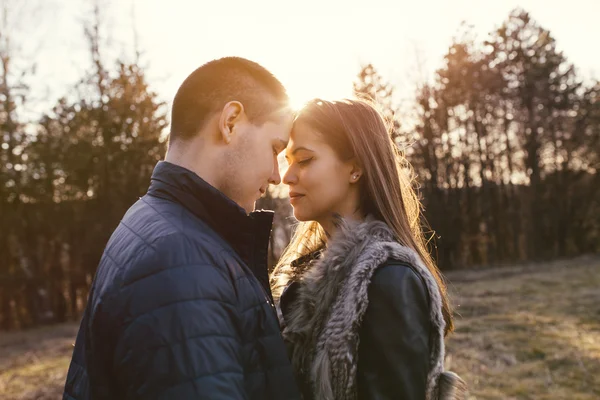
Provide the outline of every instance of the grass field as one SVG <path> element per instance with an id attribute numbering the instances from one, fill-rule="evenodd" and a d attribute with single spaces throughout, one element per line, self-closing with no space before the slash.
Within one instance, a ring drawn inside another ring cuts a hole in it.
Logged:
<path id="1" fill-rule="evenodd" d="M 567 399 L 571 400 L 600 399 L 600 260 L 596 258 L 582 258 L 574 261 L 562 261 L 544 265 L 451 273 L 449 277 L 458 314 L 457 330 L 448 343 L 449 357 L 446 363 L 469 383 L 472 399 Z"/>
<path id="2" fill-rule="evenodd" d="M 457 329 L 448 341 L 448 367 L 462 376 L 469 383 L 471 399 L 564 399 L 575 400 L 600 399 L 600 258 L 581 258 L 573 261 L 560 261 L 539 265 L 512 267 L 474 271 L 461 271 L 447 274 L 458 315 L 456 319 Z M 29 399 L 60 399 L 74 340 L 79 325 L 71 323 L 24 332 L 0 333 L 0 400 Z"/>

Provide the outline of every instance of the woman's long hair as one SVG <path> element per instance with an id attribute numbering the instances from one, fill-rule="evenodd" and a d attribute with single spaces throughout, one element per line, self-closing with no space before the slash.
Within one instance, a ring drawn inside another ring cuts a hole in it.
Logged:
<path id="1" fill-rule="evenodd" d="M 345 100 L 331 102 L 319 99 L 314 99 L 306 104 L 298 113 L 294 125 L 301 124 L 316 130 L 333 149 L 341 160 L 355 159 L 362 169 L 362 175 L 359 182 L 360 200 L 359 206 L 363 215 L 370 215 L 386 223 L 393 231 L 399 243 L 416 251 L 436 280 L 441 294 L 444 319 L 446 323 L 446 334 L 453 330 L 452 313 L 447 294 L 446 286 L 437 267 L 428 250 L 421 222 L 421 204 L 413 184 L 413 172 L 411 166 L 392 141 L 386 122 L 374 106 L 364 100 Z M 279 298 L 287 279 L 297 276 L 303 272 L 295 269 L 291 264 L 293 260 L 325 247 L 326 235 L 320 224 L 314 221 L 298 223 L 289 245 L 286 248 L 271 277 L 271 284 L 275 298 Z"/>

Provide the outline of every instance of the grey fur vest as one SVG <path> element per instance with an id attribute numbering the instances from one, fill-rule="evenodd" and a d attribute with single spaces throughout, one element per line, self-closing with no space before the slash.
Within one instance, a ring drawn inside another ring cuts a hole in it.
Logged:
<path id="1" fill-rule="evenodd" d="M 445 322 L 442 313 L 442 300 L 436 281 L 416 252 L 397 243 L 392 232 L 386 224 L 380 221 L 370 219 L 360 224 L 340 223 L 340 227 L 324 252 L 302 275 L 302 286 L 293 307 L 286 318 L 287 324 L 283 330 L 283 337 L 289 345 L 290 356 L 295 369 L 302 372 L 312 386 L 315 394 L 314 398 L 320 400 L 352 400 L 357 398 L 357 377 L 359 334 L 360 325 L 368 305 L 368 286 L 376 269 L 390 259 L 409 265 L 421 276 L 427 287 L 430 300 L 430 315 L 432 327 L 430 362 L 430 370 L 427 380 L 426 400 L 457 400 L 466 398 L 466 386 L 460 377 L 453 373 L 444 371 L 444 358 L 445 354 L 444 335 Z"/>

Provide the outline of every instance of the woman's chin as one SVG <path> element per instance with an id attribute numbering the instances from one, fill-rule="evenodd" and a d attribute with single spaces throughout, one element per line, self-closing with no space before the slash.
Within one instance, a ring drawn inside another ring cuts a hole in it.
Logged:
<path id="1" fill-rule="evenodd" d="M 309 221 L 312 219 L 304 213 L 299 209 L 297 207 L 293 207 L 293 213 L 294 217 L 297 221 L 304 222 Z"/>

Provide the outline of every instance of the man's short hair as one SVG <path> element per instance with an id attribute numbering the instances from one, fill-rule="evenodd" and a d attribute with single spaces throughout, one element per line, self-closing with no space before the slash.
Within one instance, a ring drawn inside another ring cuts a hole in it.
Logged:
<path id="1" fill-rule="evenodd" d="M 279 80 L 263 67 L 256 63 L 240 57 L 225 57 L 207 63 L 198 68 L 188 76 L 179 88 L 174 99 L 171 115 L 171 127 L 169 141 L 191 138 L 197 134 L 212 115 L 223 108 L 227 102 L 234 101 L 241 102 L 250 121 L 256 125 L 260 125 L 288 104 L 288 97 L 285 89 Z"/>

